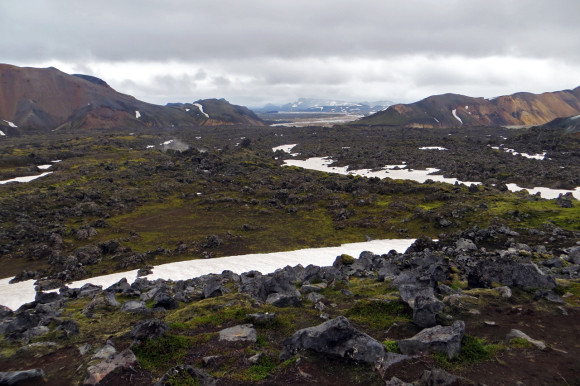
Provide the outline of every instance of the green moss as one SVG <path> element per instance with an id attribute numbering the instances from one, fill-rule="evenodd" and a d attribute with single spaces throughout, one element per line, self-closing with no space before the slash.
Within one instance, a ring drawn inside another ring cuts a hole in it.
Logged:
<path id="1" fill-rule="evenodd" d="M 167 335 L 159 339 L 152 339 L 148 340 L 142 345 L 136 346 L 132 349 L 138 359 L 140 366 L 145 369 L 161 373 L 180 361 L 186 354 L 188 349 L 191 345 L 191 339 L 185 336 L 173 335 Z"/>
<path id="2" fill-rule="evenodd" d="M 385 348 L 386 352 L 400 353 L 400 349 L 398 344 L 397 341 L 391 340 L 385 340 L 384 342 L 383 340 L 383 345 Z"/>
<path id="3" fill-rule="evenodd" d="M 412 312 L 410 308 L 407 304 L 400 301 L 376 301 L 363 299 L 355 303 L 355 305 L 346 312 L 346 316 L 355 321 L 367 324 L 373 328 L 380 329 L 387 329 L 395 322 L 406 322 L 411 320 L 412 316 Z"/>
<path id="4" fill-rule="evenodd" d="M 534 346 L 528 340 L 521 338 L 511 338 L 509 342 L 509 346 L 513 348 L 524 349 L 532 348 Z"/>
<path id="5" fill-rule="evenodd" d="M 254 382 L 259 381 L 265 378 L 273 372 L 278 366 L 279 361 L 276 360 L 267 355 L 262 355 L 255 364 L 254 364 L 240 376 L 242 379 L 252 381 Z"/>
<path id="6" fill-rule="evenodd" d="M 497 351 L 505 349 L 505 346 L 498 344 L 489 344 L 485 342 L 485 340 L 474 337 L 468 334 L 465 334 L 462 341 L 460 354 L 449 360 L 446 354 L 440 352 L 436 352 L 431 354 L 437 364 L 442 367 L 449 369 L 457 368 L 476 363 L 492 359 Z"/>
<path id="7" fill-rule="evenodd" d="M 341 256 L 340 254 L 341 262 L 345 265 L 351 265 L 353 264 L 355 260 L 354 257 L 347 254 L 342 254 Z"/>

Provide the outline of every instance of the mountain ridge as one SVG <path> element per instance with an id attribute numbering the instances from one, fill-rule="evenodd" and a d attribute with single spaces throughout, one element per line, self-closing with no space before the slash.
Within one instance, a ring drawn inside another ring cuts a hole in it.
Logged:
<path id="1" fill-rule="evenodd" d="M 520 92 L 489 99 L 478 97 L 471 97 L 452 93 L 430 96 L 424 99 L 413 103 L 392 105 L 385 110 L 351 123 L 354 125 L 361 124 L 412 127 L 421 128 L 473 126 L 530 126 L 544 124 L 558 118 L 572 116 L 580 114 L 580 87 L 570 90 L 566 90 L 536 94 L 525 92 Z"/>
<path id="2" fill-rule="evenodd" d="M 203 105 L 208 102 L 208 111 L 204 113 L 198 108 L 155 105 L 141 101 L 132 96 L 118 92 L 112 88 L 103 80 L 93 76 L 79 74 L 69 75 L 53 67 L 45 68 L 20 67 L 7 64 L 0 64 L 0 119 L 14 123 L 7 128 L 7 135 L 25 134 L 29 132 L 45 132 L 51 130 L 106 129 L 123 127 L 134 129 L 149 127 L 165 128 L 179 126 L 210 126 L 236 124 L 263 125 L 261 119 L 248 109 L 241 106 L 235 106 L 224 100 L 200 100 L 195 103 Z"/>

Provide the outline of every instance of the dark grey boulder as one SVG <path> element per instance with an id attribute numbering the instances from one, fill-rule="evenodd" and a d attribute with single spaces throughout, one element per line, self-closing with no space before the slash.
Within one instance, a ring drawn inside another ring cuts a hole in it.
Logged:
<path id="1" fill-rule="evenodd" d="M 148 339 L 157 339 L 165 335 L 169 328 L 168 324 L 158 319 L 151 319 L 139 323 L 132 328 L 128 335 L 131 338 L 138 341 L 144 341 Z"/>
<path id="2" fill-rule="evenodd" d="M 127 290 L 131 287 L 126 278 L 122 278 L 116 283 L 110 286 L 105 290 L 108 292 L 117 293 L 121 293 Z"/>
<path id="3" fill-rule="evenodd" d="M 475 384 L 465 378 L 457 376 L 447 372 L 445 370 L 434 368 L 430 370 L 425 370 L 420 378 L 417 383 L 420 386 L 449 386 L 470 385 Z"/>
<path id="4" fill-rule="evenodd" d="M 576 264 L 580 264 L 580 246 L 576 246 L 571 248 L 568 250 L 568 259 L 571 263 Z"/>
<path id="5" fill-rule="evenodd" d="M 541 289 L 539 288 L 551 289 L 555 287 L 556 283 L 554 278 L 543 273 L 532 263 L 521 263 L 509 261 L 501 262 L 495 262 L 479 261 L 468 275 L 468 285 L 473 288 L 491 288 L 493 283 L 511 287 L 515 287 L 527 290 L 532 289 Z"/>
<path id="6" fill-rule="evenodd" d="M 1 305 L 0 306 L 0 320 L 3 319 L 13 316 L 14 312 L 9 308 L 5 306 Z"/>
<path id="7" fill-rule="evenodd" d="M 178 307 L 178 303 L 177 302 L 172 296 L 165 292 L 164 292 L 157 294 L 154 298 L 155 301 L 154 308 L 162 308 L 168 310 L 172 309 L 176 309 Z"/>
<path id="8" fill-rule="evenodd" d="M 176 384 L 175 382 L 182 384 L 193 384 L 203 386 L 212 386 L 216 385 L 216 380 L 211 375 L 200 369 L 187 365 L 179 365 L 170 369 L 154 386 L 167 386 Z"/>
<path id="9" fill-rule="evenodd" d="M 121 311 L 124 312 L 133 312 L 137 313 L 146 312 L 147 310 L 145 302 L 141 301 L 135 301 L 131 300 L 124 303 L 121 307 Z"/>
<path id="10" fill-rule="evenodd" d="M 40 378 L 42 378 L 46 375 L 42 369 L 31 369 L 29 370 L 1 372 L 0 373 L 0 385 L 13 385 L 17 384 L 21 382 L 27 381 L 31 382 Z"/>
<path id="11" fill-rule="evenodd" d="M 340 316 L 314 327 L 305 328 L 298 331 L 290 337 L 284 340 L 283 345 L 284 347 L 280 356 L 280 360 L 286 360 L 290 358 L 300 350 L 312 350 L 317 352 L 374 364 L 378 363 L 385 360 L 386 354 L 384 346 L 379 342 L 373 338 L 353 328 L 347 318 Z"/>
<path id="12" fill-rule="evenodd" d="M 444 303 L 433 297 L 422 296 L 420 295 L 415 298 L 414 306 L 413 311 L 413 322 L 420 327 L 424 328 L 429 327 L 434 327 L 437 323 L 436 317 L 438 313 L 444 309 Z"/>
<path id="13" fill-rule="evenodd" d="M 61 295 L 57 292 L 37 292 L 35 297 L 35 301 L 38 303 L 42 304 L 51 303 L 58 301 L 61 299 Z"/>
<path id="14" fill-rule="evenodd" d="M 267 304 L 271 304 L 276 307 L 282 308 L 289 307 L 301 307 L 301 302 L 300 297 L 293 293 L 272 293 L 267 297 L 266 302 Z"/>
<path id="15" fill-rule="evenodd" d="M 74 320 L 70 319 L 64 319 L 57 329 L 63 331 L 67 335 L 65 336 L 70 337 L 78 334 L 79 332 L 79 327 L 77 323 Z"/>
<path id="16" fill-rule="evenodd" d="M 463 337 L 465 329 L 465 323 L 462 321 L 455 321 L 452 326 L 445 327 L 441 326 L 437 326 L 423 330 L 411 338 L 400 340 L 397 342 L 402 353 L 408 355 L 415 355 L 437 351 L 444 352 L 450 360 L 461 351 L 461 341 Z"/>
<path id="17" fill-rule="evenodd" d="M 87 283 L 81 287 L 79 292 L 78 295 L 80 297 L 92 297 L 96 295 L 102 291 L 102 286 L 92 285 L 94 284 Z"/>
<path id="18" fill-rule="evenodd" d="M 223 295 L 224 291 L 220 277 L 211 277 L 206 280 L 205 285 L 203 289 L 203 297 L 206 298 L 218 297 Z"/>
<path id="19" fill-rule="evenodd" d="M 228 341 L 232 342 L 237 341 L 243 341 L 256 342 L 257 338 L 257 333 L 252 324 L 246 324 L 242 325 L 239 325 L 219 331 L 219 341 Z"/>
<path id="20" fill-rule="evenodd" d="M 260 313 L 248 314 L 245 316 L 254 322 L 254 323 L 259 324 L 265 324 L 270 322 L 274 320 L 277 314 L 273 313 L 268 313 L 258 312 Z"/>
<path id="21" fill-rule="evenodd" d="M 109 374 L 119 369 L 129 368 L 137 363 L 137 359 L 131 350 L 128 349 L 116 354 L 111 357 L 101 362 L 91 366 L 87 370 L 87 377 L 82 384 L 89 385 L 96 385 Z"/>

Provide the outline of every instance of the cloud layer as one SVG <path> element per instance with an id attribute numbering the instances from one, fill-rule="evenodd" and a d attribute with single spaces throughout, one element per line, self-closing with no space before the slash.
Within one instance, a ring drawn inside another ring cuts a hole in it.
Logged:
<path id="1" fill-rule="evenodd" d="M 519 91 L 541 92 L 580 86 L 580 25 L 576 20 L 580 12 L 578 0 L 474 0 L 467 2 L 463 0 L 349 1 L 338 0 L 294 1 L 248 0 L 195 1 L 177 0 L 127 2 L 80 2 L 72 0 L 4 2 L 0 6 L 0 51 L 5 62 L 19 65 L 40 66 L 53 65 L 66 72 L 83 72 L 101 77 L 118 90 L 152 102 L 188 101 L 209 97 L 224 97 L 234 102 L 252 105 L 293 100 L 299 96 L 367 100 L 390 99 L 409 101 L 444 92 L 454 92 L 487 97 Z"/>

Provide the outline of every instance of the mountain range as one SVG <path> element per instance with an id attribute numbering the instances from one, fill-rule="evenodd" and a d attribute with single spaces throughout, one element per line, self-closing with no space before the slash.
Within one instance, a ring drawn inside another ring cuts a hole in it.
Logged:
<path id="1" fill-rule="evenodd" d="M 262 126 L 263 122 L 251 111 L 245 107 L 233 105 L 222 99 L 208 99 L 190 103 L 169 104 L 164 106 L 147 103 L 128 95 L 117 92 L 101 79 L 87 75 L 69 75 L 55 68 L 39 68 L 19 67 L 7 64 L 0 64 L 0 130 L 7 135 L 15 135 L 33 132 L 45 132 L 50 130 L 127 128 L 134 129 L 150 127 L 162 128 L 182 126 L 201 126 L 243 124 Z"/>
<path id="2" fill-rule="evenodd" d="M 528 126 L 544 124 L 558 118 L 575 116 L 580 114 L 580 86 L 575 89 L 537 94 L 522 92 L 490 99 L 472 97 L 455 94 L 447 94 L 432 96 L 411 104 L 399 104 L 393 105 L 382 111 L 354 122 L 351 124 L 396 126 L 426 128 L 472 126 Z"/>
<path id="3" fill-rule="evenodd" d="M 254 108 L 253 110 L 260 113 L 286 112 L 321 113 L 354 114 L 362 115 L 366 116 L 383 110 L 395 103 L 390 101 L 362 102 L 355 102 L 335 100 L 326 99 L 304 98 L 301 98 L 291 103 L 280 105 L 268 104 L 261 108 Z"/>

